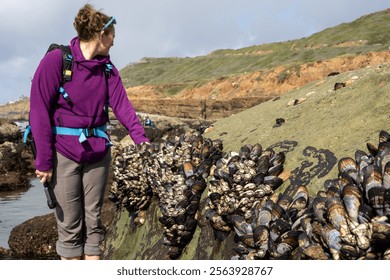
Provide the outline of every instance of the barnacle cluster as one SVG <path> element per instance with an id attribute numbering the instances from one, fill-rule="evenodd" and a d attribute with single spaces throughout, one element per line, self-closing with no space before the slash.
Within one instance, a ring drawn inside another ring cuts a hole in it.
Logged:
<path id="1" fill-rule="evenodd" d="M 290 184 L 282 193 L 277 189 L 284 183 L 280 176 L 286 156 L 281 152 L 277 153 L 271 148 L 263 149 L 260 144 L 244 144 L 238 152 L 223 152 L 222 142 L 207 139 L 198 131 L 190 131 L 178 137 L 176 141 L 159 144 L 146 144 L 120 148 L 114 155 L 114 182 L 111 189 L 111 198 L 119 208 L 124 207 L 130 211 L 136 212 L 146 209 L 153 198 L 157 198 L 161 215 L 159 219 L 164 229 L 164 244 L 170 247 L 168 257 L 172 259 L 178 258 L 186 245 L 191 240 L 199 220 L 198 216 L 203 212 L 214 231 L 217 238 L 224 238 L 234 233 L 236 244 L 233 259 L 390 259 L 390 135 L 385 131 L 380 132 L 378 145 L 367 144 L 367 151 L 357 150 L 354 156 L 341 158 L 338 163 L 338 177 L 324 182 L 324 189 L 318 192 L 314 197 L 310 197 L 306 186 Z M 199 211 L 200 199 L 205 188 L 207 192 L 204 211 Z"/>
<path id="2" fill-rule="evenodd" d="M 164 240 L 163 244 L 169 246 L 168 258 L 174 259 L 178 257 L 187 243 L 191 240 L 197 225 L 196 214 L 198 210 L 202 193 L 207 186 L 206 180 L 215 161 L 221 157 L 223 144 L 219 141 L 212 141 L 202 136 L 201 132 L 194 130 L 190 130 L 175 141 L 169 141 L 159 144 L 143 144 L 139 146 L 130 146 L 119 149 L 115 157 L 114 182 L 111 190 L 112 196 L 111 200 L 130 211 L 140 211 L 146 209 L 150 203 L 153 196 L 157 198 L 161 215 L 159 219 L 164 229 Z M 131 173 L 128 169 L 132 169 Z"/>
<path id="3" fill-rule="evenodd" d="M 138 145 L 130 145 L 118 148 L 113 151 L 113 182 L 111 186 L 109 199 L 116 204 L 117 209 L 124 208 L 130 212 L 133 211 L 138 212 L 147 209 L 153 196 L 153 192 L 151 183 L 152 178 L 148 174 L 147 170 L 152 169 L 154 165 L 152 156 L 158 148 L 154 145 L 149 145 L 145 143 Z"/>

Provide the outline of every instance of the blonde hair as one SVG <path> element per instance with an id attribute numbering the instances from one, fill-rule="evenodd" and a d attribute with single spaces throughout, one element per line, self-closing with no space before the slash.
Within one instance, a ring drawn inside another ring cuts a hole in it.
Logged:
<path id="1" fill-rule="evenodd" d="M 101 12 L 96 10 L 92 5 L 87 4 L 79 10 L 75 18 L 73 25 L 77 32 L 78 36 L 81 41 L 90 41 L 95 37 L 97 33 L 101 32 L 104 26 L 109 22 L 111 18 L 105 14 Z M 108 33 L 112 32 L 113 28 L 114 28 L 112 23 L 111 25 L 104 29 L 104 32 Z"/>

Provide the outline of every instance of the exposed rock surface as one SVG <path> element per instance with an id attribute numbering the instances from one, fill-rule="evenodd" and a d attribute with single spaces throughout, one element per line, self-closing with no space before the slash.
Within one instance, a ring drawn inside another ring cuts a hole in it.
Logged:
<path id="1" fill-rule="evenodd" d="M 53 213 L 33 218 L 15 227 L 11 232 L 10 237 L 8 242 L 9 244 L 12 258 L 27 258 L 31 259 L 48 258 L 56 258 L 55 248 L 55 244 L 57 237 L 56 225 Z"/>
<path id="2" fill-rule="evenodd" d="M 31 173 L 31 157 L 26 150 L 26 146 L 21 143 L 21 135 L 17 126 L 9 122 L 0 119 L 0 191 L 8 191 L 28 187 L 29 185 L 29 177 Z"/>

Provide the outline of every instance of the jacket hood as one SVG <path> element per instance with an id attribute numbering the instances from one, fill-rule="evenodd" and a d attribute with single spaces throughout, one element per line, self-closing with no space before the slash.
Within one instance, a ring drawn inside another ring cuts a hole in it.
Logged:
<path id="1" fill-rule="evenodd" d="M 80 41 L 78 37 L 76 37 L 72 39 L 70 43 L 70 47 L 74 61 L 85 67 L 89 69 L 92 69 L 96 67 L 100 67 L 99 68 L 108 63 L 112 63 L 110 61 L 110 56 L 96 56 L 90 60 L 86 60 L 84 57 L 80 47 Z"/>

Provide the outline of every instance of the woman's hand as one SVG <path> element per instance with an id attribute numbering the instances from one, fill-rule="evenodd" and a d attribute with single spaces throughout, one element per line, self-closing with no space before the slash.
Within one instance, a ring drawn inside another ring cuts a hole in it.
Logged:
<path id="1" fill-rule="evenodd" d="M 50 182 L 52 178 L 52 170 L 42 171 L 36 170 L 35 172 L 37 176 L 37 178 L 40 178 L 40 181 L 43 185 L 46 182 Z"/>

